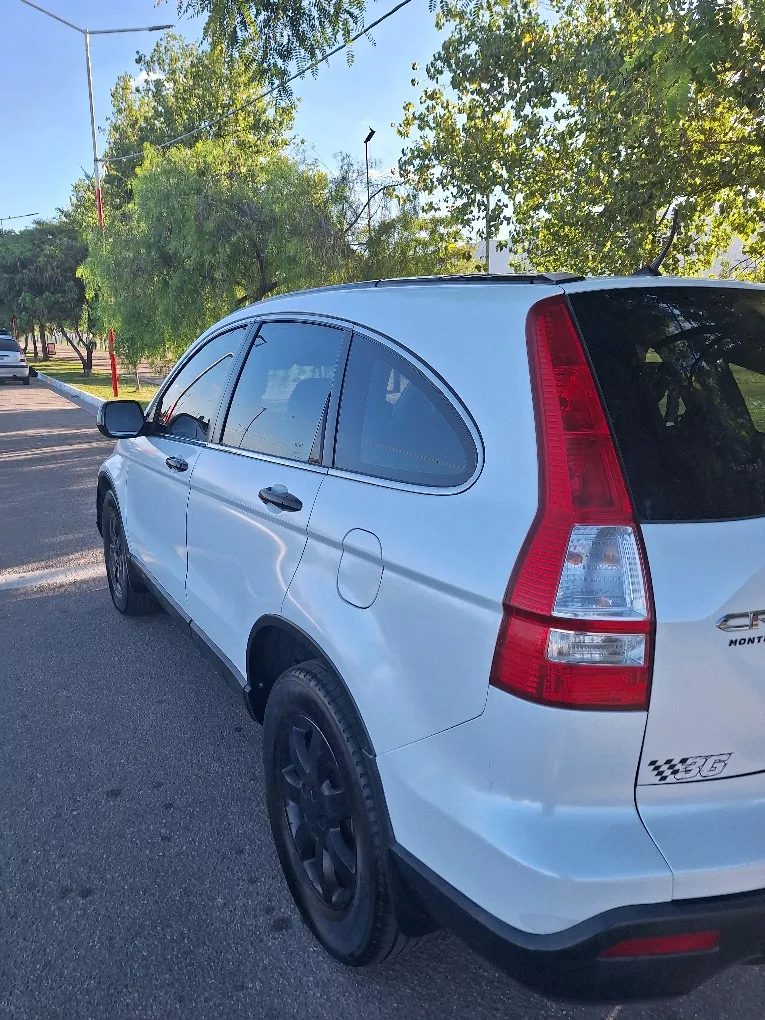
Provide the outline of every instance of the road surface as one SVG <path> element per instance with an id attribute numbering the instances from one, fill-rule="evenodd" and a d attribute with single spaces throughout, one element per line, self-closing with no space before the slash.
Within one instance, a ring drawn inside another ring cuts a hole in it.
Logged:
<path id="1" fill-rule="evenodd" d="M 269 834 L 261 785 L 260 732 L 180 627 L 163 614 L 128 621 L 113 611 L 104 577 L 94 516 L 95 472 L 111 446 L 96 433 L 92 415 L 34 381 L 30 387 L 0 385 L 0 1020 L 227 1020 L 231 1018 L 374 1020 L 457 1020 L 567 1018 L 578 1020 L 760 1020 L 765 993 L 764 969 L 736 967 L 685 999 L 642 1005 L 587 1007 L 548 1002 L 495 971 L 450 935 L 440 934 L 403 959 L 369 972 L 345 969 L 326 956 L 303 926 L 282 879 Z"/>

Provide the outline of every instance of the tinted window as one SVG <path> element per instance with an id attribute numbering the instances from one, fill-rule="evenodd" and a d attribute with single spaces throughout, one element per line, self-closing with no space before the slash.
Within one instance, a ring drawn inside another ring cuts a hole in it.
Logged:
<path id="1" fill-rule="evenodd" d="M 645 521 L 660 520 L 673 521 L 737 518 L 765 515 L 765 293 L 712 287 L 663 287 L 574 294 L 570 297 L 608 409 L 639 517 Z"/>
<path id="2" fill-rule="evenodd" d="M 320 462 L 322 431 L 344 335 L 339 329 L 300 323 L 266 323 L 262 327 L 253 345 L 238 381 L 227 417 L 222 440 L 226 445 L 255 452 L 304 461 Z"/>
<path id="3" fill-rule="evenodd" d="M 476 448 L 467 426 L 446 397 L 430 383 L 420 371 L 390 349 L 369 339 L 357 336 L 353 340 L 342 397 L 336 451 L 336 466 L 347 470 L 415 484 L 450 486 L 461 484 L 473 474 L 477 461 Z"/>
<path id="4" fill-rule="evenodd" d="M 0 351 L 18 353 L 21 349 L 18 343 L 13 339 L 0 335 Z"/>
<path id="5" fill-rule="evenodd" d="M 216 414 L 235 357 L 248 327 L 244 326 L 220 335 L 203 346 L 180 371 L 163 395 L 156 408 L 155 421 L 164 433 L 203 442 L 207 440 L 210 426 Z"/>

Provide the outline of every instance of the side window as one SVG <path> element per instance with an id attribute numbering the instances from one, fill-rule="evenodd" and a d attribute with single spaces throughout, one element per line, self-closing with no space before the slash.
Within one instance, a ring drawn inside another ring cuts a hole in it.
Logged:
<path id="1" fill-rule="evenodd" d="M 221 441 L 230 447 L 306 462 L 321 462 L 321 440 L 339 355 L 343 347 L 344 333 L 341 329 L 309 324 L 268 322 L 263 325 L 251 349 L 236 386 Z"/>
<path id="2" fill-rule="evenodd" d="M 474 441 L 464 421 L 448 399 L 426 379 L 420 371 L 395 352 L 368 338 L 355 336 L 353 340 L 341 400 L 335 467 L 388 479 L 417 484 L 448 487 L 461 484 L 471 478 L 477 463 L 477 453 Z"/>
<path id="3" fill-rule="evenodd" d="M 192 357 L 175 377 L 157 405 L 155 413 L 155 424 L 162 433 L 203 442 L 207 441 L 210 425 L 215 416 L 235 358 L 249 326 L 245 325 L 220 335 L 206 344 Z"/>

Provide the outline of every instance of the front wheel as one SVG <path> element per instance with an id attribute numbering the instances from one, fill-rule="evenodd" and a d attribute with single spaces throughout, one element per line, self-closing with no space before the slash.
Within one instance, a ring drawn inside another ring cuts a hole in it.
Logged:
<path id="1" fill-rule="evenodd" d="M 125 616 L 141 615 L 155 611 L 159 607 L 152 595 L 144 590 L 140 590 L 138 585 L 131 576 L 127 543 L 119 510 L 113 492 L 109 490 L 104 500 L 102 515 L 102 528 L 104 543 L 104 553 L 107 576 L 111 596 L 116 609 Z"/>
<path id="2" fill-rule="evenodd" d="M 269 697 L 264 717 L 263 754 L 267 806 L 272 832 L 284 874 L 302 916 L 317 938 L 333 956 L 348 966 L 365 966 L 396 956 L 413 941 L 402 934 L 395 917 L 386 860 L 383 815 L 370 771 L 375 766 L 362 750 L 362 735 L 348 696 L 333 674 L 317 660 L 290 668 L 279 677 Z"/>

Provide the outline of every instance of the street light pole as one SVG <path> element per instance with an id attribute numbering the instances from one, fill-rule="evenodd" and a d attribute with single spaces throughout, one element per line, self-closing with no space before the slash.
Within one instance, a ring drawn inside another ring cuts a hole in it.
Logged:
<path id="1" fill-rule="evenodd" d="M 98 154 L 96 122 L 94 106 L 90 49 L 90 35 L 97 35 L 163 31 L 173 28 L 173 25 L 163 25 L 143 27 L 91 30 L 82 28 L 28 0 L 20 0 L 25 4 L 78 32 L 84 36 L 92 141 L 94 164 L 94 183 L 98 223 L 104 236 L 105 232 L 101 183 L 100 160 Z M 116 359 L 114 349 L 114 332 L 109 330 L 109 350 L 113 395 L 118 397 L 118 381 Z"/>
<path id="2" fill-rule="evenodd" d="M 376 132 L 370 127 L 369 132 L 364 140 L 365 150 L 366 174 L 366 179 L 368 202 L 367 200 L 368 228 L 368 241 L 371 234 L 371 200 L 370 187 L 369 164 L 368 147 L 369 143 Z"/>
<path id="3" fill-rule="evenodd" d="M 4 234 L 4 222 L 17 219 L 28 218 L 39 215 L 39 213 L 32 213 L 30 214 L 24 214 L 2 217 L 0 217 L 0 234 Z"/>
<path id="4" fill-rule="evenodd" d="M 97 142 L 96 122 L 94 105 L 90 51 L 90 32 L 86 29 L 84 33 L 87 78 L 88 86 L 92 139 L 94 166 L 94 180 L 98 221 L 103 235 L 105 232 L 101 186 L 101 180 Z"/>

